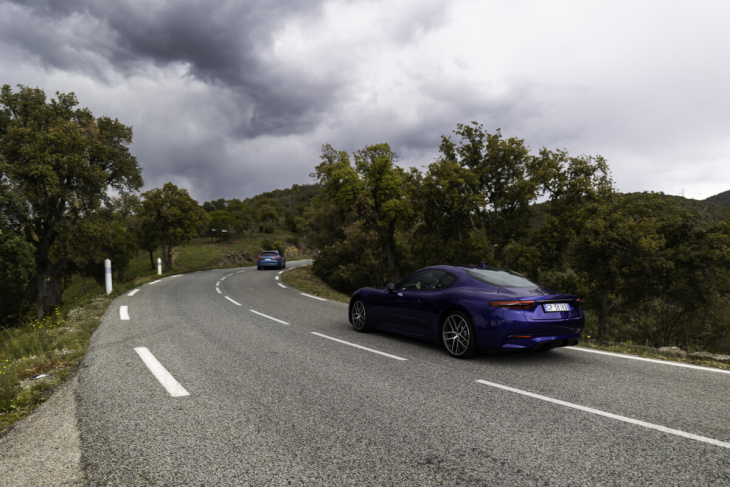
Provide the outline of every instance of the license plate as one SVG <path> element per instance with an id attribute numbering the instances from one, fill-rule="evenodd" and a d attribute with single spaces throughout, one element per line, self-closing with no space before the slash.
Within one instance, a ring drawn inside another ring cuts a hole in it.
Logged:
<path id="1" fill-rule="evenodd" d="M 543 305 L 545 312 L 553 312 L 570 311 L 570 308 L 568 303 L 546 303 L 548 304 L 543 304 Z"/>

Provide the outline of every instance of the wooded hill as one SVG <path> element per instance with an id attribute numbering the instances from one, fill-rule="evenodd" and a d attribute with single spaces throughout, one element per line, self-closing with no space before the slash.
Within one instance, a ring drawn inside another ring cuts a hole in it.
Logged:
<path id="1" fill-rule="evenodd" d="M 606 340 L 730 353 L 730 218 L 726 192 L 701 202 L 657 193 L 616 194 L 607 161 L 599 156 L 571 156 L 567 151 L 542 148 L 533 154 L 522 139 L 487 132 L 479 123 L 459 124 L 451 136 L 442 136 L 438 158 L 424 170 L 401 168 L 388 143 L 372 145 L 350 154 L 325 145 L 314 171 L 314 184 L 273 191 L 242 200 L 217 200 L 200 204 L 171 182 L 137 196 L 136 189 L 142 186 L 141 169 L 129 150 L 131 128 L 78 107 L 73 93 L 48 103 L 42 90 L 23 87 L 15 94 L 6 84 L 0 94 L 0 316 L 9 324 L 36 306 L 38 318 L 50 313 L 59 303 L 69 277 L 97 275 L 104 258 L 112 258 L 121 281 L 127 265 L 140 250 L 150 255 L 159 248 L 167 270 L 172 269 L 174 248 L 196 237 L 223 238 L 260 232 L 262 237 L 284 226 L 289 232 L 280 245 L 316 249 L 313 271 L 335 289 L 348 293 L 361 286 L 382 286 L 418 268 L 439 263 L 491 265 L 510 268 L 556 290 L 581 294 L 587 317 L 587 335 Z M 110 187 L 120 196 L 111 198 Z"/>
<path id="2" fill-rule="evenodd" d="M 721 193 L 708 198 L 704 201 L 726 207 L 730 207 L 730 190 Z"/>

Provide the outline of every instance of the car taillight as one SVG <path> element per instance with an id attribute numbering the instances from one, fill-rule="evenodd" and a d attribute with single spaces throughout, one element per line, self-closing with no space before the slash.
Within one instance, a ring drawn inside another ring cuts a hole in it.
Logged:
<path id="1" fill-rule="evenodd" d="M 511 301 L 495 301 L 489 302 L 490 306 L 498 308 L 519 309 L 528 309 L 536 302 L 532 301 L 517 301 L 513 300 Z"/>

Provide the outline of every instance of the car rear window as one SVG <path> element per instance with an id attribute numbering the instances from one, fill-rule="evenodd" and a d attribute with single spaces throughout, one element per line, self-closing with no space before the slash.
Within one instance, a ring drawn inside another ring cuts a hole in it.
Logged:
<path id="1" fill-rule="evenodd" d="M 472 277 L 478 280 L 497 287 L 533 287 L 538 285 L 515 272 L 502 269 L 467 269 L 467 274 Z"/>
<path id="2" fill-rule="evenodd" d="M 271 251 L 267 252 L 263 252 L 259 255 L 266 256 L 273 256 L 278 255 L 278 252 L 274 252 Z"/>

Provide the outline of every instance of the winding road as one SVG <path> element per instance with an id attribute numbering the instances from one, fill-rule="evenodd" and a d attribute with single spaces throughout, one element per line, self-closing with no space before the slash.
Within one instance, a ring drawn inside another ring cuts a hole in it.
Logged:
<path id="1" fill-rule="evenodd" d="M 280 272 L 242 268 L 201 272 L 165 278 L 143 286 L 115 300 L 104 317 L 79 371 L 76 402 L 84 471 L 90 485 L 414 485 L 522 485 L 730 485 L 730 375 L 725 371 L 631 358 L 573 348 L 540 353 L 485 355 L 466 361 L 453 359 L 437 346 L 379 333 L 358 334 L 347 321 L 347 305 L 311 297 L 281 283 Z"/>

